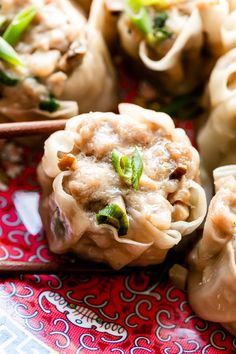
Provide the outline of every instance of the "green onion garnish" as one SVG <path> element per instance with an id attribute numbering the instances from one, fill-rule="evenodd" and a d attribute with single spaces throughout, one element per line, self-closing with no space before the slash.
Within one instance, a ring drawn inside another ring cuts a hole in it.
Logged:
<path id="1" fill-rule="evenodd" d="M 151 18 L 147 10 L 143 6 L 138 13 L 134 13 L 130 16 L 132 21 L 138 29 L 146 35 L 152 30 L 152 23 Z"/>
<path id="2" fill-rule="evenodd" d="M 140 154 L 136 146 L 135 145 L 135 150 L 131 160 L 132 170 L 132 185 L 135 190 L 138 190 L 139 186 L 139 182 L 143 171 L 143 162 L 141 158 Z"/>
<path id="3" fill-rule="evenodd" d="M 131 184 L 134 189 L 138 190 L 139 186 L 139 182 L 143 171 L 143 163 L 139 152 L 136 146 L 135 149 L 131 159 L 125 155 L 120 154 L 118 151 L 114 150 L 112 153 L 112 162 L 115 170 L 119 175 L 127 184 Z"/>
<path id="4" fill-rule="evenodd" d="M 18 13 L 14 18 L 7 28 L 3 35 L 3 37 L 7 42 L 13 46 L 16 44 L 20 37 L 23 33 L 28 27 L 37 13 L 37 9 L 33 6 L 30 6 Z"/>
<path id="5" fill-rule="evenodd" d="M 40 102 L 39 107 L 42 110 L 47 111 L 51 113 L 52 113 L 59 109 L 60 108 L 60 104 L 52 95 L 48 95 L 50 96 L 46 99 Z"/>
<path id="6" fill-rule="evenodd" d="M 97 214 L 96 213 L 96 217 L 98 224 L 106 224 L 110 225 L 114 227 L 118 230 L 118 234 L 119 236 L 123 236 L 127 234 L 129 225 L 128 217 L 127 217 L 126 213 L 119 205 L 115 204 L 109 204 Z"/>
<path id="7" fill-rule="evenodd" d="M 6 42 L 1 36 L 0 39 L 0 59 L 1 59 L 10 64 L 16 66 L 23 66 L 23 64 L 19 57 L 11 45 Z"/>
<path id="8" fill-rule="evenodd" d="M 145 6 L 149 6 L 153 5 L 158 7 L 159 9 L 163 9 L 168 8 L 169 5 L 167 0 L 142 0 L 142 5 Z"/>
<path id="9" fill-rule="evenodd" d="M 19 81 L 19 79 L 13 76 L 8 73 L 7 73 L 2 70 L 0 70 L 0 83 L 6 86 L 13 86 L 17 85 L 17 84 Z"/>
<path id="10" fill-rule="evenodd" d="M 164 40 L 172 36 L 172 32 L 165 27 L 165 23 L 168 17 L 168 14 L 162 10 L 168 7 L 167 0 L 126 0 L 126 4 L 125 8 L 127 13 L 131 20 L 135 25 L 146 37 L 147 42 L 153 47 L 155 46 Z M 145 7 L 150 5 L 155 5 L 159 7 L 162 11 L 158 12 L 154 20 L 150 11 Z"/>
<path id="11" fill-rule="evenodd" d="M 166 28 L 165 25 L 168 15 L 166 12 L 162 11 L 163 12 L 158 12 L 153 21 L 153 30 L 147 35 L 146 39 L 149 44 L 150 45 L 155 47 L 156 45 L 165 40 L 173 35 L 173 33 Z"/>
<path id="12" fill-rule="evenodd" d="M 146 35 L 152 30 L 152 21 L 148 11 L 142 5 L 142 1 L 138 0 L 127 0 L 126 3 L 126 10 L 131 20 L 135 25 L 138 29 Z"/>
<path id="13" fill-rule="evenodd" d="M 6 17 L 2 15 L 0 15 L 0 29 L 5 22 L 6 20 Z"/>
<path id="14" fill-rule="evenodd" d="M 147 41 L 150 46 L 154 47 L 161 42 L 169 38 L 173 35 L 173 33 L 165 28 L 160 28 L 156 30 L 153 30 L 155 31 L 149 33 L 146 38 Z"/>
<path id="15" fill-rule="evenodd" d="M 125 155 L 120 154 L 118 151 L 114 150 L 112 153 L 112 162 L 116 172 L 120 175 L 120 177 L 124 179 L 126 182 L 131 184 L 132 172 L 131 160 Z"/>
<path id="16" fill-rule="evenodd" d="M 131 11 L 133 13 L 138 13 L 143 6 L 142 1 L 143 0 L 126 0 L 126 7 L 127 11 Z"/>
<path id="17" fill-rule="evenodd" d="M 165 25 L 167 18 L 168 20 L 168 16 L 167 12 L 163 11 L 158 13 L 157 14 L 154 19 L 154 28 L 163 28 Z"/>

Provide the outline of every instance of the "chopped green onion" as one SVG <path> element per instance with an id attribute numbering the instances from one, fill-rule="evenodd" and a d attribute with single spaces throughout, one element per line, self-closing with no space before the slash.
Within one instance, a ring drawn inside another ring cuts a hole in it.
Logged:
<path id="1" fill-rule="evenodd" d="M 3 37 L 7 42 L 13 46 L 16 44 L 20 37 L 28 27 L 37 13 L 37 9 L 33 6 L 30 6 L 17 14 L 7 28 L 3 35 Z"/>
<path id="2" fill-rule="evenodd" d="M 142 7 L 143 6 L 142 1 L 143 0 L 126 0 L 126 8 L 128 12 L 131 11 L 133 13 L 138 13 Z"/>
<path id="3" fill-rule="evenodd" d="M 168 16 L 167 12 L 163 11 L 158 13 L 157 14 L 154 19 L 154 28 L 163 28 L 165 25 L 167 18 L 168 20 Z"/>
<path id="4" fill-rule="evenodd" d="M 129 225 L 128 217 L 127 217 L 126 213 L 119 205 L 115 204 L 109 204 L 97 214 L 96 213 L 96 217 L 98 224 L 106 224 L 110 225 L 114 227 L 118 230 L 118 234 L 119 236 L 123 236 L 127 234 Z"/>
<path id="5" fill-rule="evenodd" d="M 143 6 L 138 13 L 134 13 L 130 16 L 132 21 L 138 29 L 146 35 L 152 30 L 152 21 L 149 12 Z"/>
<path id="6" fill-rule="evenodd" d="M 0 84 L 2 84 L 6 86 L 13 86 L 17 85 L 17 84 L 19 81 L 19 79 L 13 76 L 8 73 L 7 73 L 2 70 L 0 70 Z"/>
<path id="7" fill-rule="evenodd" d="M 152 32 L 148 33 L 146 39 L 149 45 L 153 47 L 160 43 L 168 38 L 170 38 L 173 34 L 173 33 L 165 28 L 160 28 L 156 30 L 155 30 Z"/>
<path id="8" fill-rule="evenodd" d="M 136 146 L 135 145 L 135 150 L 130 160 L 126 155 L 121 155 L 118 151 L 114 150 L 112 153 L 112 162 L 115 170 L 120 176 L 127 184 L 131 184 L 134 189 L 138 191 L 139 185 L 139 181 L 143 171 L 143 163 L 139 152 Z"/>
<path id="9" fill-rule="evenodd" d="M 174 34 L 166 28 L 165 25 L 168 15 L 166 12 L 163 11 L 158 13 L 154 19 L 153 24 L 153 30 L 150 32 L 148 34 L 146 38 L 146 39 L 150 46 L 154 47 L 161 42 L 169 38 Z"/>
<path id="10" fill-rule="evenodd" d="M 51 95 L 49 95 L 49 97 L 43 101 L 40 102 L 39 107 L 42 110 L 47 111 L 51 113 L 52 113 L 59 109 L 60 107 L 60 103 Z"/>
<path id="11" fill-rule="evenodd" d="M 158 7 L 159 8 L 163 9 L 168 8 L 169 5 L 167 0 L 142 0 L 142 5 L 145 6 L 149 6 L 154 5 Z"/>
<path id="12" fill-rule="evenodd" d="M 131 162 L 129 158 L 125 155 L 120 154 L 118 151 L 114 150 L 112 153 L 112 161 L 115 171 L 119 174 L 121 178 L 123 178 L 126 182 L 131 184 L 132 171 Z"/>
<path id="13" fill-rule="evenodd" d="M 127 0 L 126 3 L 126 10 L 131 20 L 135 25 L 138 29 L 146 35 L 152 30 L 152 21 L 149 13 L 147 9 L 145 9 L 142 5 L 142 0 Z"/>
<path id="14" fill-rule="evenodd" d="M 5 22 L 6 20 L 6 17 L 2 15 L 0 15 L 0 29 Z"/>
<path id="15" fill-rule="evenodd" d="M 132 185 L 135 190 L 138 190 L 139 186 L 139 182 L 143 171 L 143 162 L 141 158 L 140 154 L 136 146 L 135 145 L 135 150 L 131 160 L 132 168 Z"/>
<path id="16" fill-rule="evenodd" d="M 16 66 L 22 66 L 23 64 L 21 60 L 11 45 L 6 42 L 1 36 L 0 39 L 0 59 L 1 59 L 10 64 Z"/>

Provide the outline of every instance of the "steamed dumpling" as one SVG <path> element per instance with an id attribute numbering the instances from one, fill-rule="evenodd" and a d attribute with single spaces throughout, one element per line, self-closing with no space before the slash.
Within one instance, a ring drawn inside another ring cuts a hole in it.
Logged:
<path id="1" fill-rule="evenodd" d="M 193 87 L 196 82 L 194 77 L 195 73 L 196 65 L 199 64 L 201 50 L 203 41 L 202 24 L 198 9 L 193 7 L 186 3 L 176 4 L 161 10 L 153 6 L 149 6 L 145 7 L 150 24 L 142 30 L 135 23 L 129 13 L 124 7 L 117 10 L 112 10 L 112 6 L 113 2 L 108 6 L 106 2 L 101 0 L 94 0 L 91 12 L 99 13 L 98 9 L 100 5 L 100 13 L 97 17 L 96 24 L 98 29 L 99 27 L 110 43 L 115 35 L 114 29 L 116 25 L 121 45 L 126 52 L 134 59 L 140 62 L 144 67 L 149 69 L 154 72 L 157 78 L 161 80 L 164 87 L 169 90 L 174 90 L 174 94 L 189 91 Z M 107 21 L 113 21 L 113 27 L 112 36 L 105 25 Z M 188 62 L 192 62 L 190 71 Z M 120 16 L 116 15 L 120 10 Z"/>
<path id="2" fill-rule="evenodd" d="M 148 69 L 149 76 L 161 81 L 162 87 L 174 95 L 190 91 L 202 82 L 208 74 L 208 57 L 221 55 L 223 51 L 222 47 L 221 28 L 229 13 L 229 5 L 227 0 L 211 1 L 177 1 L 173 0 L 154 2 L 147 6 L 141 1 L 136 3 L 137 8 L 131 8 L 136 4 L 128 0 L 118 1 L 93 0 L 91 11 L 91 18 L 95 27 L 99 29 L 103 34 L 110 46 L 116 41 L 117 31 L 122 47 L 128 55 L 138 62 L 141 67 Z M 203 52 L 203 48 L 207 48 L 207 59 Z"/>
<path id="3" fill-rule="evenodd" d="M 236 49 L 234 48 L 228 52 L 218 60 L 212 71 L 208 84 L 209 102 L 209 116 L 205 125 L 198 134 L 198 143 L 203 165 L 203 166 L 210 175 L 215 167 L 235 163 L 236 163 L 236 149 L 235 145 L 236 131 L 236 78 L 235 74 L 236 66 Z"/>
<path id="4" fill-rule="evenodd" d="M 53 252 L 60 253 L 72 251 L 81 257 L 110 264 L 114 269 L 119 269 L 126 265 L 141 265 L 156 264 L 163 261 L 169 249 L 181 241 L 182 236 L 190 234 L 202 223 L 206 210 L 205 192 L 198 183 L 199 173 L 199 156 L 182 129 L 176 129 L 171 118 L 163 113 L 159 113 L 129 104 L 119 104 L 119 114 L 107 113 L 92 113 L 80 115 L 69 120 L 64 131 L 59 131 L 51 135 L 46 142 L 43 158 L 38 170 L 38 175 L 43 191 L 40 210 L 50 248 Z M 104 214 L 108 207 L 114 213 L 99 223 L 97 217 Z M 115 162 L 113 154 L 119 157 L 119 163 Z M 125 175 L 116 169 L 119 164 Z"/>
<path id="5" fill-rule="evenodd" d="M 230 332 L 236 336 L 236 269 L 235 254 L 236 246 L 235 242 L 236 222 L 236 165 L 232 165 L 216 169 L 214 175 L 216 193 L 211 202 L 205 224 L 202 238 L 191 253 L 189 259 L 190 269 L 188 277 L 188 295 L 190 304 L 193 309 L 201 318 L 215 322 L 219 322 Z"/>
<path id="6" fill-rule="evenodd" d="M 87 20 L 81 8 L 68 0 L 28 0 L 23 2 L 2 0 L 1 5 L 1 14 L 5 20 L 0 29 L 2 35 L 8 25 L 17 14 L 33 5 L 36 9 L 36 14 L 30 25 L 14 45 L 14 49 L 23 63 L 24 67 L 11 65 L 0 59 L 0 72 L 16 78 L 15 84 L 8 84 L 0 78 L 0 114 L 10 119 L 19 120 L 42 118 L 68 118 L 78 113 L 78 105 L 80 112 L 86 112 L 92 109 L 101 111 L 114 108 L 116 101 L 116 87 L 114 70 L 104 40 L 99 32 L 87 24 Z"/>

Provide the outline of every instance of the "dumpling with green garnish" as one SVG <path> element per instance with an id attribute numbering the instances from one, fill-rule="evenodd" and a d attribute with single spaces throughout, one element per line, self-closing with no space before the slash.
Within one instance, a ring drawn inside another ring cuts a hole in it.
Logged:
<path id="1" fill-rule="evenodd" d="M 109 0 L 93 0 L 91 11 L 90 21 L 102 32 L 107 42 L 111 45 L 118 33 L 121 46 L 130 57 L 135 60 L 139 72 L 143 70 L 153 80 L 161 82 L 162 88 L 167 90 L 173 95 L 189 92 L 203 82 L 209 71 L 209 57 L 206 64 L 206 54 L 216 56 L 222 54 L 221 27 L 229 12 L 229 5 L 227 0 L 212 1 L 197 0 L 193 1 L 185 0 Z"/>
<path id="2" fill-rule="evenodd" d="M 145 265 L 161 263 L 165 258 L 168 250 L 181 241 L 182 237 L 191 233 L 201 224 L 206 212 L 206 200 L 204 190 L 199 184 L 199 156 L 182 129 L 175 128 L 173 121 L 167 114 L 154 112 L 131 104 L 124 103 L 119 105 L 119 114 L 95 112 L 77 116 L 68 120 L 65 130 L 52 134 L 45 143 L 44 155 L 38 169 L 38 176 L 43 192 L 40 207 L 40 211 L 51 251 L 58 253 L 73 251 L 81 257 L 95 261 L 108 263 L 116 270 L 128 265 Z"/>
<path id="3" fill-rule="evenodd" d="M 45 0 L 9 1 L 3 0 L 1 3 L 0 20 L 0 116 L 14 120 L 28 120 L 46 118 L 68 118 L 78 114 L 78 106 L 81 113 L 92 110 L 104 110 L 113 109 L 116 103 L 116 84 L 115 75 L 108 51 L 100 33 L 89 24 L 82 9 L 68 0 Z"/>

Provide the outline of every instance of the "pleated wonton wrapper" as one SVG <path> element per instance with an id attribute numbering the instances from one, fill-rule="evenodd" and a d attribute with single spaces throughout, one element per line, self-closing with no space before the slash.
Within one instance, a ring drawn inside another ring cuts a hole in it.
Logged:
<path id="1" fill-rule="evenodd" d="M 1 49 L 7 47 L 15 59 L 0 55 L 2 60 L 0 60 L 0 116 L 14 120 L 48 119 L 67 118 L 78 114 L 78 105 L 80 112 L 87 112 L 92 109 L 104 111 L 114 109 L 117 103 L 116 81 L 114 71 L 106 45 L 99 31 L 89 24 L 82 9 L 76 4 L 69 0 L 42 0 L 12 1 L 2 0 L 1 5 Z M 25 23 L 29 24 L 24 29 Z M 20 28 L 24 28 L 23 33 Z"/>
<path id="2" fill-rule="evenodd" d="M 160 80 L 164 88 L 175 94 L 189 92 L 204 80 L 208 70 L 202 54 L 204 45 L 211 54 L 220 55 L 223 51 L 222 47 L 221 28 L 229 12 L 229 5 L 227 0 L 211 1 L 183 1 L 173 0 L 144 2 L 146 1 L 93 0 L 91 8 L 91 19 L 94 26 L 102 32 L 108 43 L 111 47 L 113 41 L 117 42 L 117 32 L 122 47 L 128 55 L 141 64 L 139 68 L 148 69 L 149 76 Z"/>
<path id="3" fill-rule="evenodd" d="M 203 165 L 207 172 L 211 174 L 214 168 L 218 166 L 236 163 L 236 147 L 235 143 L 236 133 L 236 78 L 235 74 L 236 68 L 236 49 L 232 49 L 218 60 L 210 76 L 208 87 L 210 101 L 209 114 L 208 120 L 200 132 L 198 138 L 198 142 Z"/>
<path id="4" fill-rule="evenodd" d="M 169 249 L 180 242 L 182 237 L 193 232 L 201 224 L 206 212 L 205 192 L 198 183 L 199 173 L 199 156 L 182 129 L 176 129 L 172 120 L 168 115 L 144 109 L 135 105 L 123 103 L 119 105 L 119 114 L 94 112 L 80 115 L 69 120 L 64 131 L 59 131 L 51 135 L 46 142 L 43 159 L 38 169 L 38 175 L 43 193 L 41 201 L 40 211 L 48 239 L 50 249 L 56 253 L 72 251 L 81 257 L 95 261 L 109 263 L 114 269 L 119 269 L 126 265 L 143 265 L 156 264 L 163 261 Z"/>
<path id="5" fill-rule="evenodd" d="M 228 165 L 214 170 L 214 176 L 216 193 L 211 202 L 205 224 L 202 238 L 191 253 L 189 258 L 190 270 L 188 276 L 188 293 L 190 305 L 193 309 L 201 318 L 215 322 L 219 322 L 230 332 L 236 336 L 236 264 L 235 255 L 236 245 L 235 241 L 236 229 L 236 165 Z"/>

